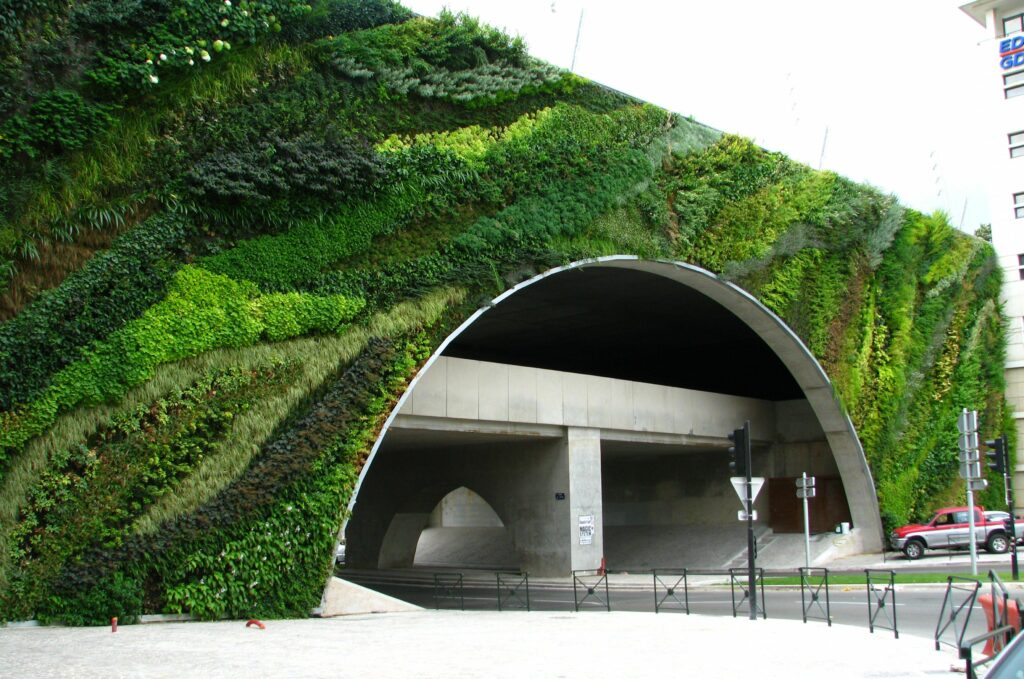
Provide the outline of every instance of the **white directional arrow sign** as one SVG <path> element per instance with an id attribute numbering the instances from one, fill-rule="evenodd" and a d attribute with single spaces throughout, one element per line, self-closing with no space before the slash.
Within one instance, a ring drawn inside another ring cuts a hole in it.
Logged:
<path id="1" fill-rule="evenodd" d="M 730 477 L 730 480 L 742 504 L 746 506 L 747 497 L 746 486 L 746 477 Z M 755 500 L 765 481 L 764 477 L 752 477 L 750 482 L 751 484 L 751 501 Z"/>

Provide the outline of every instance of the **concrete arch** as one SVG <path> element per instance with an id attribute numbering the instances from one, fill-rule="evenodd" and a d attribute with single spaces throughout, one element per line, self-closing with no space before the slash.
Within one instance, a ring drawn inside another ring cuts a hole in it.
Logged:
<path id="1" fill-rule="evenodd" d="M 402 397 L 386 422 L 359 477 L 349 505 L 350 514 L 355 508 L 363 482 L 391 425 L 423 375 L 457 337 L 489 311 L 523 290 L 548 278 L 570 270 L 594 267 L 608 267 L 657 275 L 697 291 L 733 314 L 762 340 L 779 359 L 795 380 L 823 430 L 840 475 L 854 525 L 847 552 L 878 550 L 885 543 L 873 480 L 864 452 L 852 423 L 839 402 L 827 374 L 799 337 L 776 315 L 746 291 L 708 271 L 686 263 L 658 260 L 644 260 L 634 256 L 617 255 L 580 261 L 546 271 L 511 288 L 474 313 L 441 344 Z"/>
<path id="2" fill-rule="evenodd" d="M 408 567 L 413 565 L 420 535 L 427 526 L 431 513 L 445 497 L 458 488 L 470 488 L 498 515 L 504 525 L 508 519 L 503 514 L 506 508 L 499 503 L 497 505 L 487 497 L 489 489 L 481 493 L 476 484 L 469 485 L 456 481 L 431 482 L 408 495 L 397 499 L 393 516 L 382 538 L 377 563 L 378 568 Z"/>

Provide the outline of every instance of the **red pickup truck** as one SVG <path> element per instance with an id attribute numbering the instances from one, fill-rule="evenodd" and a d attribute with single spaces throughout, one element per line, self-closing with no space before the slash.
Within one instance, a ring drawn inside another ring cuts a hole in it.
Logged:
<path id="1" fill-rule="evenodd" d="M 969 515 L 967 507 L 950 507 L 939 509 L 928 523 L 905 525 L 892 531 L 890 538 L 893 548 L 903 551 L 908 559 L 916 559 L 921 557 L 926 549 L 945 549 L 967 547 L 969 532 Z M 991 553 L 1005 553 L 1011 545 L 1005 522 L 1001 520 L 988 520 L 983 507 L 975 507 L 975 542 Z M 1015 532 L 1018 538 L 1024 534 L 1024 520 L 1016 520 L 1015 525 Z"/>

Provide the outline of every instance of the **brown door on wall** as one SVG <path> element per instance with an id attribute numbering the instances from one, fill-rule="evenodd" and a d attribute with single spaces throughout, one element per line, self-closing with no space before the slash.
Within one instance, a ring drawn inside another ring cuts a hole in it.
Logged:
<path id="1" fill-rule="evenodd" d="M 840 477 L 818 477 L 816 479 L 817 495 L 809 500 L 810 533 L 831 532 L 840 522 L 851 522 L 851 517 Z M 803 533 L 803 501 L 796 497 L 796 477 L 775 477 L 768 479 L 769 504 L 770 508 L 770 526 L 775 533 Z"/>

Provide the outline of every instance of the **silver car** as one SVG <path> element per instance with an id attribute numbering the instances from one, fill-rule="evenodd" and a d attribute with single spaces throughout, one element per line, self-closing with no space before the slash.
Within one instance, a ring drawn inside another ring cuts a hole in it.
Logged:
<path id="1" fill-rule="evenodd" d="M 1002 522 L 1010 518 L 1010 514 L 1006 511 L 993 510 L 989 511 L 985 511 L 984 513 L 986 521 L 991 522 L 995 521 Z M 1016 540 L 1017 544 L 1024 544 L 1024 536 L 1018 533 Z"/>

